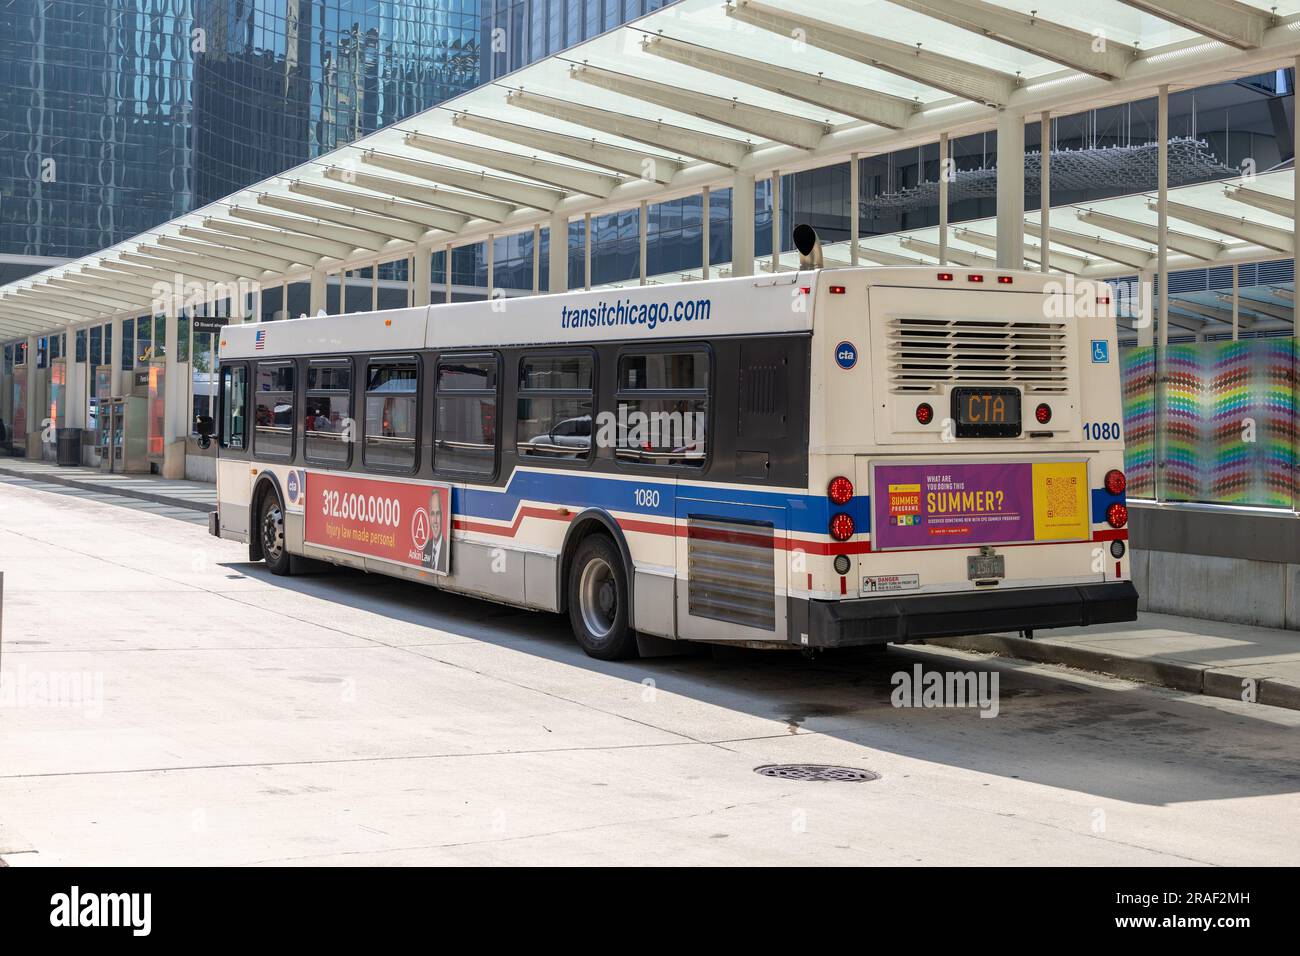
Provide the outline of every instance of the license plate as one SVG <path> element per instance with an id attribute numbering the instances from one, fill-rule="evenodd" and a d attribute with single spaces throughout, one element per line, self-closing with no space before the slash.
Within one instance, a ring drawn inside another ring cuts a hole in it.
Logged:
<path id="1" fill-rule="evenodd" d="M 981 580 L 1005 577 L 1005 558 L 1001 555 L 979 555 L 977 556 L 968 556 L 968 580 Z"/>
<path id="2" fill-rule="evenodd" d="M 1021 432 L 1021 397 L 1018 389 L 993 387 L 985 388 L 962 387 L 951 390 L 951 413 L 954 420 L 956 437 L 1018 437 Z"/>

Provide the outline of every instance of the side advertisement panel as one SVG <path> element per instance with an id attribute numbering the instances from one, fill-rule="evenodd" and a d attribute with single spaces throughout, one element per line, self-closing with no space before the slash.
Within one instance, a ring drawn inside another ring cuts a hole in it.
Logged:
<path id="1" fill-rule="evenodd" d="M 329 473 L 307 472 L 305 484 L 305 540 L 309 544 L 387 560 L 444 575 L 450 572 L 451 538 L 450 488 L 446 485 L 404 482 L 352 477 Z"/>

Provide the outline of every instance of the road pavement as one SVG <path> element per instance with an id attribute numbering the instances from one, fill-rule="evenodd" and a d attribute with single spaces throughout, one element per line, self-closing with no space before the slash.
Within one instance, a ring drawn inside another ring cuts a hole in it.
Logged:
<path id="1" fill-rule="evenodd" d="M 968 864 L 1300 864 L 1300 713 L 932 646 L 823 657 L 752 651 L 603 664 L 581 654 L 563 621 L 345 570 L 278 578 L 247 562 L 245 547 L 210 538 L 197 511 L 0 476 L 0 561 L 4 592 L 0 677 L 0 860 L 11 866 L 54 864 Z M 912 674 L 974 672 L 997 679 L 996 709 L 893 707 L 896 674 Z M 756 767 L 804 762 L 858 768 L 879 775 L 869 782 L 804 781 L 761 776 Z"/>

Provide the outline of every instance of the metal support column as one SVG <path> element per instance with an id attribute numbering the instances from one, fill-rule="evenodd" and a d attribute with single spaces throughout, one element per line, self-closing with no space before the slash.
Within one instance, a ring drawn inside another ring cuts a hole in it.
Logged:
<path id="1" fill-rule="evenodd" d="M 1149 271 L 1144 271 L 1139 274 L 1139 284 L 1138 297 L 1140 322 L 1137 327 L 1138 347 L 1150 347 L 1154 341 L 1155 320 L 1152 297 L 1150 293 L 1153 288 L 1153 273 Z"/>
<path id="2" fill-rule="evenodd" d="M 1232 267 L 1232 339 L 1235 341 L 1239 340 L 1239 265 L 1235 262 Z"/>
<path id="3" fill-rule="evenodd" d="M 535 295 L 540 292 L 540 263 L 541 229 L 540 224 L 535 224 L 532 233 L 532 291 Z"/>
<path id="4" fill-rule="evenodd" d="M 414 251 L 414 260 L 411 273 L 413 285 L 412 306 L 426 306 L 431 304 L 432 266 L 432 248 L 427 245 L 417 245 Z"/>
<path id="5" fill-rule="evenodd" d="M 1154 397 L 1155 451 L 1156 466 L 1154 487 L 1156 500 L 1164 500 L 1164 471 L 1167 449 L 1165 430 L 1166 421 L 1168 318 L 1168 85 L 1161 85 L 1158 90 L 1158 164 L 1157 225 L 1158 293 L 1157 310 L 1159 327 L 1155 366 L 1156 374 Z"/>
<path id="6" fill-rule="evenodd" d="M 26 457 L 31 460 L 38 461 L 42 459 L 42 425 L 46 410 L 46 399 L 38 379 L 43 374 L 48 376 L 48 369 L 38 369 L 38 341 L 40 336 L 30 334 L 27 338 L 26 361 L 26 390 L 25 401 Z"/>
<path id="7" fill-rule="evenodd" d="M 1000 269 L 1023 269 L 1024 263 L 1024 116 L 1003 108 L 999 111 L 997 121 L 996 209 L 997 213 L 996 238 L 996 262 Z"/>
<path id="8" fill-rule="evenodd" d="M 111 343 L 110 354 L 104 357 L 104 364 L 111 366 L 110 385 L 111 397 L 124 395 L 120 356 L 122 348 L 124 315 L 118 314 L 113 317 L 110 324 L 111 332 Z"/>
<path id="9" fill-rule="evenodd" d="M 639 207 L 638 231 L 639 251 L 639 285 L 646 286 L 647 280 L 648 207 L 647 202 L 642 200 Z"/>
<path id="10" fill-rule="evenodd" d="M 780 172 L 774 169 L 770 181 L 772 219 L 771 226 L 771 272 L 776 275 L 780 270 L 781 230 L 780 225 L 781 214 L 780 205 Z"/>
<path id="11" fill-rule="evenodd" d="M 755 179 L 753 175 L 739 173 L 733 178 L 732 195 L 732 226 L 731 245 L 732 259 L 731 270 L 733 276 L 749 276 L 754 274 L 755 202 Z"/>
<path id="12" fill-rule="evenodd" d="M 591 232 L 592 218 L 590 213 L 585 213 L 584 218 L 584 290 L 590 290 L 592 281 L 592 236 Z"/>
<path id="13" fill-rule="evenodd" d="M 1045 110 L 1041 115 L 1040 124 L 1040 242 L 1042 250 L 1040 268 L 1043 273 L 1050 272 L 1050 221 L 1051 199 L 1050 173 L 1051 157 L 1051 113 Z"/>
<path id="14" fill-rule="evenodd" d="M 163 460 L 162 469 L 164 478 L 180 479 L 185 477 L 185 440 L 188 435 L 192 405 L 190 396 L 191 378 L 188 357 L 179 354 L 179 334 L 180 322 L 178 297 L 168 295 L 164 323 L 164 372 L 163 393 L 164 397 Z"/>
<path id="15" fill-rule="evenodd" d="M 939 265 L 947 265 L 947 252 L 949 228 L 949 186 L 950 182 L 949 167 L 949 137 L 947 132 L 940 134 L 939 147 Z"/>
<path id="16" fill-rule="evenodd" d="M 860 216 L 860 167 L 859 154 L 855 152 L 850 155 L 850 195 L 849 200 L 850 240 L 850 264 L 856 267 L 859 263 Z"/>
<path id="17" fill-rule="evenodd" d="M 1158 138 L 1157 247 L 1159 286 L 1158 307 L 1159 341 L 1162 352 L 1168 346 L 1168 299 L 1167 295 L 1168 237 L 1168 85 L 1161 85 L 1158 94 Z M 1163 356 L 1160 364 L 1163 369 Z"/>
<path id="18" fill-rule="evenodd" d="M 453 247 L 449 242 L 445 249 L 445 267 L 444 271 L 445 285 L 445 303 L 451 303 L 453 300 L 452 290 L 453 270 Z"/>
<path id="19" fill-rule="evenodd" d="M 706 280 L 710 278 L 710 188 L 706 186 L 702 191 L 702 222 L 701 226 L 702 242 L 702 278 Z"/>
<path id="20" fill-rule="evenodd" d="M 319 315 L 326 309 L 326 273 L 324 269 L 319 267 L 312 270 L 310 275 L 308 316 L 313 317 Z M 339 277 L 342 284 L 344 277 L 342 272 Z"/>
<path id="21" fill-rule="evenodd" d="M 489 234 L 486 239 L 486 279 L 487 293 L 489 300 L 493 298 L 495 290 L 494 273 L 495 237 L 493 234 Z"/>
<path id="22" fill-rule="evenodd" d="M 552 215 L 549 228 L 549 247 L 548 280 L 550 294 L 567 291 L 568 285 L 568 218 L 562 214 Z"/>

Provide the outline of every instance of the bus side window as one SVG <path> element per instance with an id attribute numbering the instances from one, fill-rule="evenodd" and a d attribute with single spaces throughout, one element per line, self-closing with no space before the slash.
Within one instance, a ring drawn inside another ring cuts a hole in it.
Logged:
<path id="1" fill-rule="evenodd" d="M 365 398 L 365 434 L 362 459 L 366 466 L 379 470 L 402 473 L 414 472 L 417 462 L 418 412 L 418 395 L 419 375 L 417 362 L 412 357 L 398 360 L 372 362 L 368 367 Z"/>
<path id="2" fill-rule="evenodd" d="M 255 452 L 258 457 L 289 458 L 293 452 L 295 368 L 293 362 L 262 362 L 257 364 L 255 423 Z"/>
<path id="3" fill-rule="evenodd" d="M 490 356 L 444 356 L 438 360 L 435 435 L 435 470 L 487 475 L 495 473 L 497 446 L 497 360 Z"/>
<path id="4" fill-rule="evenodd" d="M 702 350 L 677 351 L 625 352 L 619 359 L 616 399 L 618 423 L 616 457 L 621 461 L 702 468 L 706 460 L 706 433 L 709 387 L 709 352 Z"/>
<path id="5" fill-rule="evenodd" d="M 226 366 L 222 371 L 222 423 L 220 439 L 220 447 L 243 451 L 246 445 L 247 370 L 245 366 Z"/>
<path id="6" fill-rule="evenodd" d="M 590 456 L 593 432 L 593 362 L 591 354 L 541 354 L 524 356 L 520 361 L 516 437 L 517 452 L 522 457 L 541 457 L 586 461 Z"/>
<path id="7" fill-rule="evenodd" d="M 350 462 L 352 435 L 354 424 L 351 416 L 352 374 L 351 361 L 311 362 L 307 369 L 304 427 L 304 456 L 308 461 L 322 464 L 346 466 Z"/>

